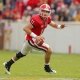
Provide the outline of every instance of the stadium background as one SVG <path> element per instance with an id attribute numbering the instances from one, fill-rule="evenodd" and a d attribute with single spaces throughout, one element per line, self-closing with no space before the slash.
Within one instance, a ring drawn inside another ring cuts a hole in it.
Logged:
<path id="1" fill-rule="evenodd" d="M 59 24 L 65 22 L 66 26 L 66 28 L 62 30 L 58 30 L 49 28 L 45 31 L 44 35 L 46 38 L 46 42 L 51 45 L 51 49 L 52 48 L 54 52 L 67 53 L 80 53 L 80 48 L 79 50 L 80 45 L 79 41 L 80 41 L 79 33 L 80 33 L 79 29 L 80 23 L 80 0 L 35 0 L 35 3 L 34 0 L 2 0 L 2 1 L 0 0 L 1 1 L 0 6 L 0 22 L 1 26 L 2 26 L 4 27 L 0 27 L 2 35 L 0 39 L 1 39 L 0 44 L 1 49 L 5 49 L 6 43 L 7 45 L 7 46 L 11 46 L 6 48 L 9 48 L 9 50 L 20 50 L 22 46 L 23 41 L 24 43 L 24 38 L 25 34 L 22 29 L 26 24 L 27 26 L 27 24 L 29 20 L 32 15 L 38 13 L 39 7 L 42 3 L 47 3 L 51 6 L 52 12 L 51 17 L 52 15 L 52 20 L 53 20 L 57 23 Z M 10 41 L 5 41 L 4 40 L 5 34 L 7 33 L 4 33 L 5 26 L 10 26 L 11 26 L 12 32 L 10 38 L 11 38 Z M 10 43 L 8 42 L 12 42 Z M 9 45 L 7 44 L 11 44 Z M 10 25 L 9 24 L 10 22 Z"/>

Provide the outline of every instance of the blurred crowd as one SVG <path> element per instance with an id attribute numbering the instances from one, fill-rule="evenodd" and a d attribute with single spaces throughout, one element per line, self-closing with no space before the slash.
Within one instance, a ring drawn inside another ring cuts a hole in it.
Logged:
<path id="1" fill-rule="evenodd" d="M 23 17 L 27 18 L 33 15 L 33 14 L 37 14 L 39 11 L 39 6 L 44 3 L 47 3 L 51 6 L 52 12 L 51 11 L 52 20 L 57 21 L 80 21 L 80 0 L 2 0 L 2 2 L 0 4 L 0 20 L 5 19 L 7 19 L 14 20 L 14 21 L 22 19 Z"/>

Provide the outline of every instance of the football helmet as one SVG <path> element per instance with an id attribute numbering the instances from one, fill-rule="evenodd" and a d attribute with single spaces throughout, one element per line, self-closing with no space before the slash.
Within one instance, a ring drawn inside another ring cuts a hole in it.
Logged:
<path id="1" fill-rule="evenodd" d="M 44 18 L 48 18 L 46 17 L 50 16 L 51 10 L 50 6 L 47 4 L 42 4 L 40 7 L 40 16 Z"/>

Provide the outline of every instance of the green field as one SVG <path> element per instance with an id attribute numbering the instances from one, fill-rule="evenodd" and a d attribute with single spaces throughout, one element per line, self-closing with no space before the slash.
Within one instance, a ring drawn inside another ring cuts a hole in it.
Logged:
<path id="1" fill-rule="evenodd" d="M 78 54 L 56 54 L 56 53 L 52 55 L 51 60 L 51 67 L 55 69 L 58 72 L 55 74 L 50 74 L 45 72 L 43 68 L 44 66 L 44 54 L 43 54 L 40 52 L 34 52 L 29 54 L 25 57 L 21 59 L 14 64 L 11 69 L 11 75 L 9 75 L 5 74 L 4 68 L 2 64 L 3 64 L 4 61 L 9 60 L 13 55 L 14 57 L 15 53 L 14 51 L 0 51 L 0 80 L 80 80 L 79 77 L 80 79 L 80 55 Z"/>

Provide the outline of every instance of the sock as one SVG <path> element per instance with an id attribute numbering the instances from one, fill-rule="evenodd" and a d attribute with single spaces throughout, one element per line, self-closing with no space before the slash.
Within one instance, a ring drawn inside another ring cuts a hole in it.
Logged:
<path id="1" fill-rule="evenodd" d="M 8 61 L 7 64 L 9 66 L 11 66 L 14 62 L 12 59 Z"/>
<path id="2" fill-rule="evenodd" d="M 48 65 L 50 65 L 50 63 L 46 63 L 48 64 L 45 64 L 45 66 Z"/>

